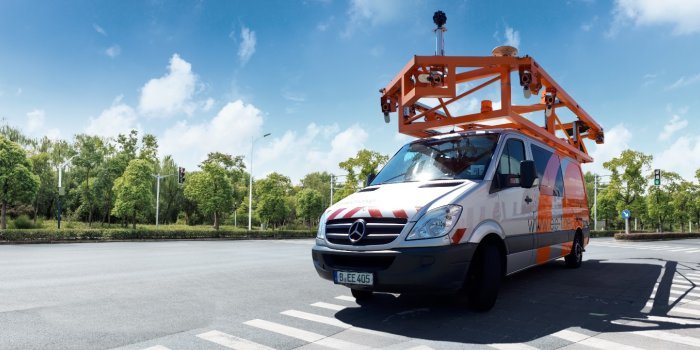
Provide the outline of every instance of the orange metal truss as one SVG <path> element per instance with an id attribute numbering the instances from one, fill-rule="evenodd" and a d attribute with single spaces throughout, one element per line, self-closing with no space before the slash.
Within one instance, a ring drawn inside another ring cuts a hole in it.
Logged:
<path id="1" fill-rule="evenodd" d="M 398 112 L 399 132 L 416 137 L 432 136 L 445 127 L 453 127 L 465 130 L 483 130 L 501 128 L 517 129 L 583 162 L 593 162 L 582 140 L 587 137 L 599 144 L 604 142 L 603 128 L 530 57 L 507 57 L 431 56 L 414 56 L 402 70 L 381 92 L 381 108 L 387 118 L 391 112 Z M 493 110 L 491 101 L 482 101 L 481 112 L 465 115 L 456 115 L 449 110 L 452 104 L 492 84 L 500 83 L 500 109 Z M 511 74 L 514 70 L 518 72 L 520 86 L 526 95 L 541 95 L 538 103 L 527 105 L 512 105 Z M 544 114 L 544 126 L 539 126 L 522 115 L 538 111 Z M 567 109 L 577 116 L 576 120 L 565 122 L 560 119 L 556 111 L 561 108 Z M 458 85 L 481 80 L 478 84 L 458 94 Z M 434 108 L 420 101 L 428 98 L 437 99 Z"/>

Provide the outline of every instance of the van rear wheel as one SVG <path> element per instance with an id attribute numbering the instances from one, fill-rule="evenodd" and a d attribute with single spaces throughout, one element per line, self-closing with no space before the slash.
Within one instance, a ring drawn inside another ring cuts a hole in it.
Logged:
<path id="1" fill-rule="evenodd" d="M 565 262 L 567 267 L 572 268 L 578 268 L 582 265 L 583 245 L 582 239 L 580 234 L 576 234 L 572 247 L 571 251 L 565 258 Z"/>
<path id="2" fill-rule="evenodd" d="M 484 312 L 490 310 L 495 305 L 502 278 L 502 261 L 500 251 L 496 245 L 492 244 L 488 244 L 479 250 L 469 270 L 466 283 L 466 288 L 468 303 L 471 309 L 480 312 Z"/>
<path id="3" fill-rule="evenodd" d="M 368 290 L 351 289 L 351 293 L 354 298 L 355 298 L 357 303 L 359 304 L 363 302 L 366 302 L 372 299 L 373 295 L 373 292 Z"/>

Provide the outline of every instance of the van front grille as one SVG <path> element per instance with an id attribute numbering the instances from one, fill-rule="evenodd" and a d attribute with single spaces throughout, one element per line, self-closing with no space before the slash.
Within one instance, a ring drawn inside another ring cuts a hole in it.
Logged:
<path id="1" fill-rule="evenodd" d="M 366 223 L 366 227 L 365 236 L 359 242 L 352 243 L 349 238 L 349 230 L 351 226 L 358 218 L 351 218 L 347 219 L 340 219 L 328 220 L 326 224 L 326 238 L 330 243 L 342 245 L 352 245 L 359 246 L 387 244 L 395 240 L 399 235 L 407 222 L 407 218 L 362 218 Z"/>

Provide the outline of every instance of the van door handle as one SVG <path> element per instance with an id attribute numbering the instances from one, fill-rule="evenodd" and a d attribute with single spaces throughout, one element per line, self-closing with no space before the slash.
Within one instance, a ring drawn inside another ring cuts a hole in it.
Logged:
<path id="1" fill-rule="evenodd" d="M 530 196 L 528 195 L 527 194 L 524 200 L 527 204 L 530 204 L 532 202 L 532 198 L 528 197 Z"/>

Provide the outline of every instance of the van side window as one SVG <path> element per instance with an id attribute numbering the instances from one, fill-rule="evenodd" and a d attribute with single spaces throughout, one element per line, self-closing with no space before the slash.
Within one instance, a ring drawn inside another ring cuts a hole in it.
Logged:
<path id="1" fill-rule="evenodd" d="M 520 162 L 525 160 L 525 153 L 524 144 L 521 140 L 515 139 L 508 139 L 502 152 L 497 169 L 497 187 L 500 188 L 515 187 L 520 186 Z"/>
<path id="2" fill-rule="evenodd" d="M 540 193 L 546 195 L 561 197 L 564 195 L 564 183 L 560 160 L 558 156 L 554 154 L 550 151 L 533 144 L 531 148 L 533 158 L 538 177 L 540 180 Z"/>

